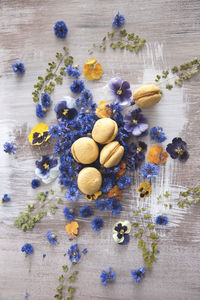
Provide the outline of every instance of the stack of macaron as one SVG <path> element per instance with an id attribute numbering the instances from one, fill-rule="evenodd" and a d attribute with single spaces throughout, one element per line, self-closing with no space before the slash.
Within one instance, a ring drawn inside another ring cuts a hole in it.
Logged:
<path id="1" fill-rule="evenodd" d="M 99 158 L 100 164 L 106 168 L 110 168 L 118 165 L 122 158 L 124 153 L 124 147 L 120 145 L 118 141 L 113 141 L 117 135 L 118 131 L 118 127 L 117 123 L 113 120 L 109 118 L 103 118 L 96 121 L 93 128 L 92 133 L 92 138 L 86 137 L 80 138 L 73 143 L 71 148 L 72 154 L 75 160 L 79 163 L 89 165 L 87 164 L 91 164 Z M 93 167 L 84 167 L 78 175 L 77 183 L 80 191 L 87 195 L 91 195 L 100 190 L 102 182 L 102 176 L 99 170 Z M 105 145 L 99 153 L 99 149 L 98 144 Z"/>

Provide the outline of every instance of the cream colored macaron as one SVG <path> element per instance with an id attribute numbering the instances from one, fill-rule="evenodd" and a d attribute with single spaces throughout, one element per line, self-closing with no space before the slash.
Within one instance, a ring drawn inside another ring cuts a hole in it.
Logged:
<path id="1" fill-rule="evenodd" d="M 100 153 L 100 162 L 105 168 L 109 168 L 118 165 L 122 158 L 124 153 L 124 147 L 120 145 L 118 141 L 114 141 L 104 146 Z"/>
<path id="2" fill-rule="evenodd" d="M 92 138 L 97 142 L 100 144 L 105 144 L 109 143 L 113 140 L 114 140 L 118 132 L 118 128 L 117 123 L 113 120 L 109 118 L 102 118 L 98 120 L 95 122 L 92 132 Z"/>
<path id="3" fill-rule="evenodd" d="M 147 108 L 152 106 L 159 102 L 162 96 L 160 88 L 156 86 L 153 84 L 147 84 L 149 85 L 144 85 L 139 88 L 133 93 L 133 97 L 136 104 L 141 108 Z"/>
<path id="4" fill-rule="evenodd" d="M 85 194 L 90 195 L 91 195 L 99 191 L 102 183 L 102 178 L 101 174 L 96 168 L 92 167 L 87 167 L 83 169 L 82 169 L 78 175 L 78 176 L 77 182 L 79 190 Z"/>
<path id="5" fill-rule="evenodd" d="M 71 151 L 74 158 L 78 163 L 86 164 L 90 164 L 94 162 L 98 157 L 99 153 L 99 149 L 97 145 L 94 140 L 88 137 L 84 137 L 80 138 L 73 143 L 71 147 Z"/>

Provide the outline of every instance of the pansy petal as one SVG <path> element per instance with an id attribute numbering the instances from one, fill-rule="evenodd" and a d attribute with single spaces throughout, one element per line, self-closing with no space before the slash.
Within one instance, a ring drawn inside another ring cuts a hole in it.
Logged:
<path id="1" fill-rule="evenodd" d="M 118 232 L 114 233 L 113 234 L 113 238 L 116 243 L 122 243 L 124 241 L 124 237 L 123 235 L 121 239 L 118 238 L 117 233 Z"/>
<path id="2" fill-rule="evenodd" d="M 123 221 L 122 222 L 122 226 L 126 226 L 127 227 L 127 231 L 125 232 L 126 234 L 130 233 L 131 229 L 131 223 L 127 220 Z"/>

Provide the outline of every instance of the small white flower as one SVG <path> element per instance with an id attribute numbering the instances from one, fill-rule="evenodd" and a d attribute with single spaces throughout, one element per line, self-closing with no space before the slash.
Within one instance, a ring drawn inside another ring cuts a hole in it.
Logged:
<path id="1" fill-rule="evenodd" d="M 127 220 L 123 221 L 119 221 L 115 223 L 112 230 L 113 234 L 113 238 L 116 243 L 122 243 L 124 240 L 124 236 L 125 234 L 129 234 L 131 230 L 131 223 Z"/>

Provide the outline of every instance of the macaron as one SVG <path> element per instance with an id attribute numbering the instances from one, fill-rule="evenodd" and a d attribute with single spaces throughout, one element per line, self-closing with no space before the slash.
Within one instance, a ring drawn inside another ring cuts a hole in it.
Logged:
<path id="1" fill-rule="evenodd" d="M 105 168 L 109 168 L 118 165 L 122 158 L 124 153 L 124 147 L 120 145 L 118 141 L 114 141 L 104 146 L 100 153 L 100 162 Z"/>
<path id="2" fill-rule="evenodd" d="M 118 132 L 118 127 L 117 123 L 113 120 L 109 118 L 102 118 L 98 120 L 95 122 L 92 132 L 92 137 L 94 140 L 100 144 L 107 144 L 114 140 Z"/>
<path id="3" fill-rule="evenodd" d="M 78 176 L 77 182 L 79 190 L 85 194 L 90 195 L 91 195 L 99 191 L 102 183 L 102 178 L 101 174 L 96 168 L 92 167 L 87 167 L 83 169 L 82 169 L 78 175 Z"/>
<path id="4" fill-rule="evenodd" d="M 139 88 L 133 93 L 133 97 L 136 104 L 141 108 L 146 108 L 150 107 L 154 105 L 160 101 L 162 96 L 160 88 L 156 86 L 153 84 L 147 84 L 149 85 L 144 85 Z"/>
<path id="5" fill-rule="evenodd" d="M 94 162 L 98 157 L 99 153 L 99 149 L 95 141 L 92 139 L 88 137 L 84 137 L 80 138 L 73 143 L 71 147 L 71 151 L 74 158 L 78 163 L 86 164 L 90 164 Z"/>

